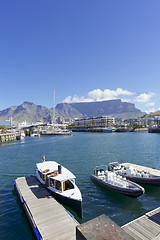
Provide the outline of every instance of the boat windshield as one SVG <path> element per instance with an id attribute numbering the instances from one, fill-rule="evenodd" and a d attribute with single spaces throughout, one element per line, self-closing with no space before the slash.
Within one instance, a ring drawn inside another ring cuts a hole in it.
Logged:
<path id="1" fill-rule="evenodd" d="M 119 163 L 117 162 L 113 162 L 115 163 L 110 163 L 110 166 L 117 167 L 119 167 Z"/>
<path id="2" fill-rule="evenodd" d="M 118 162 L 111 162 L 113 163 L 109 163 L 108 168 L 109 171 L 119 170 L 121 168 Z"/>
<path id="3" fill-rule="evenodd" d="M 63 183 L 63 191 L 70 190 L 70 189 L 74 189 L 74 184 L 70 181 L 72 180 L 68 180 L 64 182 Z"/>

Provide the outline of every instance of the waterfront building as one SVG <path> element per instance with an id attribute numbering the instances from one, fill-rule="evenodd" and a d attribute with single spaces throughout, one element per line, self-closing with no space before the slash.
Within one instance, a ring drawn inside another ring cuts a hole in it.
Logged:
<path id="1" fill-rule="evenodd" d="M 95 128 L 97 127 L 102 128 L 114 125 L 115 123 L 115 118 L 108 116 L 99 116 L 101 117 L 85 118 L 81 119 L 77 119 L 73 122 L 72 126 L 75 128 L 85 128 L 89 127 L 90 129 L 90 127 Z"/>

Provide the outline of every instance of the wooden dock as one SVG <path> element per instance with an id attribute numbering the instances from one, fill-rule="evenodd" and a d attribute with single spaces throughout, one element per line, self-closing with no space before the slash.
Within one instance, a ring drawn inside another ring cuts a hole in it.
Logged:
<path id="1" fill-rule="evenodd" d="M 72 217 L 70 215 L 63 206 L 56 201 L 48 190 L 33 176 L 25 177 L 18 178 L 14 180 L 14 185 L 24 210 L 35 235 L 36 239 L 53 240 L 53 239 L 62 240 L 80 240 L 85 239 L 90 240 L 97 239 L 105 239 L 104 236 L 106 236 L 108 240 L 132 239 L 139 240 L 160 240 L 160 207 L 132 221 L 121 227 L 112 222 L 104 216 L 90 221 L 81 225 Z M 125 233 L 128 234 L 128 237 L 125 236 Z M 99 226 L 97 230 L 96 231 L 96 226 Z M 116 233 L 117 238 L 114 237 Z M 77 236 L 75 235 L 77 230 Z M 83 238 L 85 234 L 85 238 Z"/>
<path id="2" fill-rule="evenodd" d="M 63 206 L 58 203 L 52 196 L 50 192 L 46 189 L 43 186 L 33 175 L 28 177 L 24 177 L 18 178 L 14 180 L 14 185 L 19 197 L 27 217 L 35 235 L 37 240 L 38 239 L 51 240 L 55 239 L 62 240 L 76 240 L 76 227 L 78 223 L 66 210 Z"/>
<path id="3" fill-rule="evenodd" d="M 141 217 L 137 219 L 136 219 L 129 223 L 121 227 L 124 230 L 136 240 L 160 240 L 160 207 L 148 213 L 147 213 Z"/>

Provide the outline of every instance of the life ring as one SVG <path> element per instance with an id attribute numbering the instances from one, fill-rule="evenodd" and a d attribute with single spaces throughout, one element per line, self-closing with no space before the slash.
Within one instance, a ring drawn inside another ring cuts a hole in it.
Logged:
<path id="1" fill-rule="evenodd" d="M 55 177 L 59 174 L 57 172 L 53 172 L 52 174 L 51 172 L 51 177 Z"/>
<path id="2" fill-rule="evenodd" d="M 46 173 L 50 171 L 50 169 L 46 169 L 42 172 L 45 173 Z"/>

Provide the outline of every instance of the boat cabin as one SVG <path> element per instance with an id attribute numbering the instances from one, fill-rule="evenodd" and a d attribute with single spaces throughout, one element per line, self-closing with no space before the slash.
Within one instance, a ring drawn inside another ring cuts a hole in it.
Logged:
<path id="1" fill-rule="evenodd" d="M 68 190 L 74 189 L 75 187 L 74 188 L 75 180 L 73 179 L 59 180 L 55 178 L 55 179 L 51 177 L 47 178 L 49 179 L 49 186 L 47 187 L 50 187 L 54 189 L 62 192 Z"/>
<path id="2" fill-rule="evenodd" d="M 58 171 L 51 172 L 47 171 L 46 172 L 38 170 L 38 173 L 41 179 L 47 187 L 51 187 L 51 188 L 62 192 L 68 190 L 74 189 L 75 187 L 75 178 L 70 179 L 68 178 L 63 178 L 63 175 L 59 174 L 58 175 Z"/>

